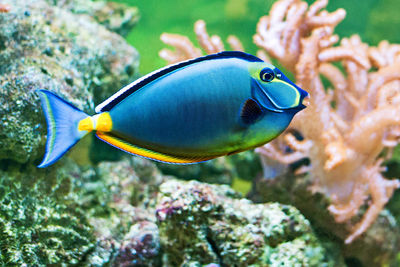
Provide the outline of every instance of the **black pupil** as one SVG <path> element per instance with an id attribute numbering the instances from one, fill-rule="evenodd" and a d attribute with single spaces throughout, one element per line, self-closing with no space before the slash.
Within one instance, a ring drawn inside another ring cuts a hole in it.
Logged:
<path id="1" fill-rule="evenodd" d="M 264 82 L 269 82 L 273 80 L 274 76 L 274 73 L 272 69 L 268 68 L 265 68 L 261 70 L 260 75 L 261 80 L 266 81 Z"/>

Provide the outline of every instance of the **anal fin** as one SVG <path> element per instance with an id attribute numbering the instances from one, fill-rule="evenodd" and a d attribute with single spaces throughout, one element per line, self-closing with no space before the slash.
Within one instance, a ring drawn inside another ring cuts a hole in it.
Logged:
<path id="1" fill-rule="evenodd" d="M 192 158 L 183 157 L 168 155 L 137 146 L 129 143 L 111 134 L 102 132 L 96 132 L 96 136 L 101 140 L 119 149 L 132 154 L 142 157 L 161 162 L 175 164 L 190 164 L 197 163 L 209 160 L 216 157 L 190 157 Z"/>

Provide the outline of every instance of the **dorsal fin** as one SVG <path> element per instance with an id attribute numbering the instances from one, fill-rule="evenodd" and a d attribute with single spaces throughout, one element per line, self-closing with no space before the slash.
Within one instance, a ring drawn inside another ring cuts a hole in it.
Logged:
<path id="1" fill-rule="evenodd" d="M 98 113 L 108 111 L 128 96 L 139 89 L 153 81 L 171 72 L 189 65 L 203 61 L 210 60 L 228 58 L 237 58 L 249 61 L 250 62 L 262 62 L 262 60 L 250 54 L 238 51 L 225 51 L 222 52 L 188 60 L 167 66 L 158 70 L 152 72 L 140 78 L 128 85 L 121 89 L 102 103 L 97 106 L 95 110 L 97 114 Z"/>

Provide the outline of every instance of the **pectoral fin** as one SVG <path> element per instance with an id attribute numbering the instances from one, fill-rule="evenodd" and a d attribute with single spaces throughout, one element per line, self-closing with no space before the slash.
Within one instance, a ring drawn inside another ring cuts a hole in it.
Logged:
<path id="1" fill-rule="evenodd" d="M 262 115 L 262 111 L 260 107 L 255 100 L 251 99 L 248 99 L 243 105 L 240 114 L 240 118 L 243 124 L 248 125 L 255 123 Z"/>

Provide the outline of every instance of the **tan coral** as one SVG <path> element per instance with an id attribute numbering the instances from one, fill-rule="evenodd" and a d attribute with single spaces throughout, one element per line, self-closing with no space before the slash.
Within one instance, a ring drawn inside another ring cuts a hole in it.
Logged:
<path id="1" fill-rule="evenodd" d="M 7 13 L 11 11 L 11 6 L 9 4 L 1 3 L 0 4 L 0 13 Z"/>
<path id="2" fill-rule="evenodd" d="M 163 33 L 160 38 L 162 42 L 166 44 L 175 48 L 174 50 L 167 49 L 163 49 L 159 52 L 159 56 L 165 60 L 170 64 L 201 56 L 203 54 L 201 49 L 196 47 L 186 36 L 175 34 Z M 196 34 L 197 40 L 201 48 L 204 50 L 206 54 L 210 54 L 220 52 L 225 50 L 225 47 L 220 37 L 216 35 L 209 36 L 206 27 L 206 23 L 202 20 L 197 20 L 194 26 L 194 31 Z M 243 51 L 244 49 L 242 44 L 238 38 L 233 35 L 228 35 L 227 42 L 230 46 L 232 50 L 239 51 Z"/>
<path id="3" fill-rule="evenodd" d="M 342 39 L 339 46 L 331 47 L 337 38 L 333 33 L 334 26 L 343 18 L 344 12 L 339 10 L 331 13 L 323 11 L 316 15 L 321 8 L 326 6 L 327 1 L 316 1 L 309 9 L 305 18 L 297 24 L 297 29 L 290 29 L 291 33 L 297 32 L 301 33 L 298 37 L 300 45 L 297 51 L 285 51 L 292 60 L 296 58 L 294 66 L 296 82 L 311 93 L 311 105 L 296 117 L 291 127 L 301 133 L 305 141 L 313 144 L 304 157 L 310 158 L 309 174 L 314 181 L 313 190 L 324 193 L 332 199 L 329 209 L 338 222 L 346 222 L 353 218 L 369 198 L 369 206 L 361 221 L 355 225 L 345 242 L 350 243 L 368 229 L 375 220 L 395 190 L 400 184 L 398 180 L 387 180 L 381 175 L 382 150 L 388 146 L 392 148 L 400 143 L 400 107 L 400 76 L 398 71 L 400 67 L 400 52 L 399 45 L 392 45 L 385 41 L 381 42 L 378 47 L 370 47 L 362 42 L 358 35 Z M 267 51 L 269 55 L 281 62 L 283 45 L 274 48 L 271 44 L 282 43 L 281 35 L 275 33 L 274 40 L 263 39 L 265 43 L 255 43 Z M 278 24 L 288 23 L 282 15 L 291 12 L 286 0 L 280 0 L 275 5 L 287 7 L 279 10 L 281 16 L 273 14 L 274 8 L 268 17 L 261 18 L 258 27 L 266 27 L 271 31 L 273 27 L 264 22 L 274 17 L 278 17 L 282 20 L 274 22 Z M 304 154 L 304 151 L 296 149 L 289 143 L 287 144 L 294 150 L 291 154 L 270 150 L 269 156 L 287 164 L 289 159 L 297 160 L 299 153 Z M 333 88 L 328 88 L 328 93 L 321 80 L 320 75 L 327 77 Z M 345 69 L 345 74 L 337 67 L 330 63 L 340 62 Z M 299 11 L 304 12 L 298 1 L 291 1 L 297 4 Z M 266 29 L 258 29 L 258 34 Z M 373 65 L 378 70 L 370 70 Z M 271 143 L 266 147 L 274 147 Z M 288 31 L 283 28 L 281 32 Z"/>
<path id="4" fill-rule="evenodd" d="M 182 36 L 177 34 L 173 34 L 163 33 L 160 37 L 161 41 L 168 45 L 175 47 L 175 51 L 167 49 L 163 49 L 159 52 L 159 56 L 169 62 L 170 64 L 201 56 L 202 54 L 201 50 L 195 47 L 192 43 L 186 36 Z"/>

